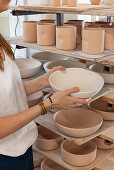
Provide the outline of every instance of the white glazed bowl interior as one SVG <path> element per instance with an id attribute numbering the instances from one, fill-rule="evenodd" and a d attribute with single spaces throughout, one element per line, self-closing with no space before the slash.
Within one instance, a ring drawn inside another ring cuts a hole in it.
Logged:
<path id="1" fill-rule="evenodd" d="M 89 67 L 89 69 L 100 74 L 104 79 L 104 81 L 105 83 L 114 84 L 114 74 L 109 73 L 105 73 L 103 72 L 103 68 L 104 66 L 102 64 L 98 63 L 96 64 L 94 64 Z"/>
<path id="2" fill-rule="evenodd" d="M 22 79 L 23 78 L 25 78 L 30 77 L 36 74 L 40 68 L 42 64 L 40 61 L 33 59 L 32 59 L 19 58 L 15 60 L 16 63 L 20 71 Z"/>
<path id="3" fill-rule="evenodd" d="M 87 68 L 87 65 L 83 63 L 79 62 L 72 61 L 68 60 L 57 60 L 59 61 L 54 61 L 45 63 L 43 66 L 45 71 L 48 72 L 54 67 L 58 66 L 62 66 L 66 68 Z"/>
<path id="4" fill-rule="evenodd" d="M 98 74 L 94 72 L 81 68 L 68 68 L 64 71 L 57 71 L 51 74 L 49 78 L 49 80 L 50 84 L 54 91 L 58 91 L 68 89 L 75 87 L 79 87 L 80 88 L 80 92 L 76 93 L 73 93 L 72 95 L 77 97 L 84 98 L 88 98 L 92 97 L 98 93 L 102 88 L 104 84 L 104 81 L 102 77 Z"/>

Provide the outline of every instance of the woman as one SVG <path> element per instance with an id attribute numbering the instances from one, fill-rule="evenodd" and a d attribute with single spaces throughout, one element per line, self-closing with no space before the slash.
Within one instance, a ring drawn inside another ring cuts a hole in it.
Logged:
<path id="1" fill-rule="evenodd" d="M 42 89 L 50 86 L 48 79 L 51 73 L 57 70 L 66 70 L 62 67 L 57 67 L 53 68 L 50 72 L 34 80 L 28 82 L 23 85 L 20 75 L 19 71 L 14 61 L 14 56 L 10 46 L 7 43 L 0 33 L 0 170 L 34 170 L 33 166 L 32 147 L 31 147 L 37 137 L 37 130 L 36 126 L 33 121 L 36 118 L 42 114 L 46 114 L 51 108 L 53 106 L 56 108 L 68 108 L 77 107 L 79 102 L 81 104 L 86 104 L 90 99 L 80 99 L 75 97 L 71 97 L 70 94 L 74 92 L 78 92 L 79 88 L 77 87 L 63 91 L 55 93 L 52 97 L 47 99 L 42 103 L 40 103 L 31 108 L 28 107 L 26 96 L 36 92 Z M 4 11 L 8 9 L 10 0 L 0 0 L 0 12 Z"/>

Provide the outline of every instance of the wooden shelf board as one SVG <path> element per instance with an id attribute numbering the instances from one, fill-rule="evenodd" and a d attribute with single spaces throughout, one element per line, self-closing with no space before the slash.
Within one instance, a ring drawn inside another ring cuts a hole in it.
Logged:
<path id="1" fill-rule="evenodd" d="M 60 152 L 61 152 L 60 149 L 59 149 L 52 151 L 44 151 L 40 150 L 37 148 L 38 151 L 44 155 L 49 159 L 57 163 L 66 168 L 70 170 L 90 170 L 94 168 L 95 166 L 106 158 L 106 156 L 109 156 L 114 150 L 106 150 L 108 151 L 102 150 L 98 150 L 97 157 L 95 161 L 90 165 L 83 167 L 75 167 L 70 165 L 66 163 L 62 160 Z"/>
<path id="2" fill-rule="evenodd" d="M 100 137 L 110 141 L 113 142 L 114 142 L 114 126 L 105 131 L 100 135 Z"/>
<path id="3" fill-rule="evenodd" d="M 14 38 L 7 38 L 7 41 L 11 44 L 13 44 L 24 47 L 29 48 L 40 50 L 49 52 L 54 53 L 55 53 L 71 57 L 76 58 L 82 59 L 90 61 L 99 62 L 101 62 L 110 58 L 113 56 L 114 56 L 114 55 L 110 55 L 103 57 L 97 58 L 93 58 L 81 56 L 74 54 L 74 52 L 79 51 L 81 50 L 81 46 L 76 46 L 78 47 L 74 50 L 70 51 L 64 51 L 56 49 L 56 47 L 54 46 L 40 46 L 36 43 L 32 43 L 24 42 L 22 39 L 22 37 L 17 37 L 19 38 L 16 37 L 12 37 Z"/>

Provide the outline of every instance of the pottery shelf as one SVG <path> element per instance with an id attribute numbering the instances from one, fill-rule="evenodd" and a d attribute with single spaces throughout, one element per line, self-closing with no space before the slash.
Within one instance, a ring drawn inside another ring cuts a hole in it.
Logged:
<path id="1" fill-rule="evenodd" d="M 47 151 L 39 150 L 37 147 L 36 150 L 37 150 L 49 159 L 68 169 L 69 170 L 91 170 L 95 167 L 107 157 L 111 155 L 112 152 L 114 152 L 114 148 L 113 150 L 102 150 L 98 149 L 97 156 L 96 160 L 91 164 L 87 166 L 82 167 L 78 167 L 72 166 L 64 162 L 61 157 L 61 150 L 59 149 L 52 151 Z"/>
<path id="2" fill-rule="evenodd" d="M 54 46 L 40 46 L 36 43 L 32 43 L 24 42 L 22 39 L 22 37 L 14 37 L 12 38 L 7 38 L 7 41 L 11 44 L 17 45 L 23 47 L 30 48 L 38 50 L 40 50 L 53 53 L 64 55 L 70 57 L 82 59 L 90 61 L 98 62 L 102 62 L 106 60 L 108 62 L 107 60 L 114 58 L 114 54 L 112 55 L 105 56 L 103 57 L 98 57 L 98 59 L 96 55 L 96 58 L 92 58 L 74 54 L 76 52 L 81 50 L 81 46 L 80 45 L 78 46 L 77 47 L 75 50 L 69 51 L 64 51 L 56 49 L 56 47 Z"/>
<path id="3" fill-rule="evenodd" d="M 67 13 L 75 14 L 86 15 L 105 16 L 114 16 L 114 11 L 113 6 L 109 5 L 95 5 L 83 4 L 76 7 L 69 7 L 65 6 L 61 7 L 57 8 L 59 7 L 45 6 L 16 6 L 11 7 L 9 8 L 13 11 L 13 15 L 27 15 L 31 14 L 48 13 L 56 13 L 54 14 L 58 13 L 62 14 Z"/>

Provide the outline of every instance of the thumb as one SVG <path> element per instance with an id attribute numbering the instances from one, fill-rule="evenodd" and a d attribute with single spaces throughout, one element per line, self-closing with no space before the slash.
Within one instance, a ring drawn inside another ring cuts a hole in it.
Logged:
<path id="1" fill-rule="evenodd" d="M 80 91 L 80 88 L 79 87 L 75 87 L 70 89 L 65 90 L 65 94 L 68 95 L 72 94 L 70 93 L 75 93 Z"/>

